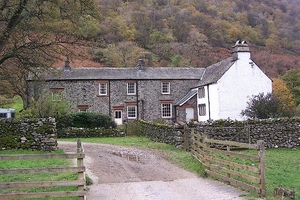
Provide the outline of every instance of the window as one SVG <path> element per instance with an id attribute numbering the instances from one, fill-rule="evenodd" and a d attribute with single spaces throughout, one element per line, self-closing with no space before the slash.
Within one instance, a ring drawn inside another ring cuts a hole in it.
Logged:
<path id="1" fill-rule="evenodd" d="M 206 114 L 206 105 L 204 104 L 199 104 L 198 109 L 199 107 L 199 116 L 205 116 Z"/>
<path id="2" fill-rule="evenodd" d="M 51 91 L 52 101 L 59 101 L 63 100 L 64 96 L 63 91 L 65 90 L 62 88 L 52 88 Z"/>
<path id="3" fill-rule="evenodd" d="M 79 112 L 87 112 L 89 108 L 89 106 L 87 105 L 78 105 L 77 107 L 79 110 Z"/>
<path id="4" fill-rule="evenodd" d="M 161 85 L 161 90 L 162 94 L 170 94 L 170 82 L 162 82 Z"/>
<path id="5" fill-rule="evenodd" d="M 122 118 L 122 111 L 118 110 L 116 110 L 115 113 L 115 117 L 113 118 L 120 119 Z"/>
<path id="6" fill-rule="evenodd" d="M 136 119 L 137 117 L 137 106 L 127 106 L 127 118 L 130 119 Z"/>
<path id="7" fill-rule="evenodd" d="M 0 113 L 0 118 L 7 118 L 7 113 Z"/>
<path id="8" fill-rule="evenodd" d="M 170 103 L 162 103 L 161 106 L 161 112 L 162 118 L 171 118 L 172 116 L 172 104 Z"/>
<path id="9" fill-rule="evenodd" d="M 99 83 L 99 95 L 104 96 L 102 95 L 107 95 L 107 83 Z"/>
<path id="10" fill-rule="evenodd" d="M 128 82 L 127 85 L 127 94 L 130 95 L 135 95 L 136 93 L 136 83 L 134 82 Z"/>
<path id="11" fill-rule="evenodd" d="M 202 88 L 198 88 L 198 98 L 204 98 L 205 96 L 205 90 L 203 86 Z"/>

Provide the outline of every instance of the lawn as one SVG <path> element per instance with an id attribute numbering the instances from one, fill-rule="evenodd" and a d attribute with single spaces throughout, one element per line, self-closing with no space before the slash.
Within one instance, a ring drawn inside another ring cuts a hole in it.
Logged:
<path id="1" fill-rule="evenodd" d="M 300 175 L 299 177 L 300 169 L 300 148 L 296 148 L 292 149 L 266 149 L 266 179 L 267 195 L 266 199 L 271 200 L 276 199 L 273 195 L 274 188 L 281 187 L 294 190 L 296 194 L 295 199 L 300 200 Z M 203 165 L 202 167 L 197 160 L 189 153 L 182 150 L 166 144 L 154 142 L 144 137 L 128 137 L 124 138 L 84 138 L 80 140 L 83 142 L 101 143 L 125 146 L 129 146 L 143 148 L 147 148 L 158 149 L 162 151 L 167 157 L 173 163 L 178 165 L 183 168 L 196 173 L 200 176 L 205 176 Z M 76 139 L 59 139 L 62 141 L 76 141 Z M 257 197 L 257 194 L 250 194 L 249 199 Z"/>

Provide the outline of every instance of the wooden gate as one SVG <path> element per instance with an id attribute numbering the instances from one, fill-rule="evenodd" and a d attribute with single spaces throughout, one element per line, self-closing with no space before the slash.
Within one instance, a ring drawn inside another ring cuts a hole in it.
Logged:
<path id="1" fill-rule="evenodd" d="M 21 188 L 45 187 L 60 186 L 77 186 L 78 191 L 71 191 L 49 192 L 19 193 L 19 192 L 0 194 L 0 199 L 33 198 L 59 197 L 77 197 L 81 200 L 85 199 L 85 190 L 86 186 L 85 175 L 85 168 L 83 164 L 83 160 L 85 156 L 83 148 L 79 139 L 78 138 L 77 145 L 77 153 L 55 154 L 44 154 L 42 155 L 38 154 L 10 155 L 0 156 L 0 160 L 23 160 L 32 159 L 30 160 L 39 159 L 77 159 L 77 167 L 51 168 L 46 168 L 24 169 L 11 169 L 7 170 L 1 169 L 0 174 L 29 174 L 38 175 L 38 173 L 50 173 L 54 172 L 58 173 L 65 172 L 77 172 L 78 176 L 77 180 L 71 181 L 49 181 L 27 182 L 10 182 L 0 183 L 0 189 Z"/>
<path id="2" fill-rule="evenodd" d="M 261 139 L 257 144 L 251 144 L 228 141 L 208 139 L 200 133 L 196 133 L 193 128 L 191 136 L 191 152 L 205 167 L 206 173 L 214 177 L 222 180 L 231 184 L 242 188 L 248 191 L 254 191 L 262 196 L 266 196 L 265 173 L 265 152 L 264 143 Z"/>

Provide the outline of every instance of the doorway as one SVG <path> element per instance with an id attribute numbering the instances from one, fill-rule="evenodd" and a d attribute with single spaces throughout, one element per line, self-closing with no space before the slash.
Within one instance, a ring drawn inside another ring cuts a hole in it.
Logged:
<path id="1" fill-rule="evenodd" d="M 122 117 L 122 110 L 115 110 L 114 113 L 114 121 L 115 121 L 117 125 L 122 125 L 122 120 L 123 122 Z"/>

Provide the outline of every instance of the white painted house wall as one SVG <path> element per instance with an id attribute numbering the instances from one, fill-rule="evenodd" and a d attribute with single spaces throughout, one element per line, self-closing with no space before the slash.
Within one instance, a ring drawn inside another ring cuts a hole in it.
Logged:
<path id="1" fill-rule="evenodd" d="M 209 119 L 215 120 L 220 119 L 225 119 L 229 118 L 235 120 L 244 120 L 240 112 L 245 109 L 249 100 L 252 96 L 257 95 L 260 93 L 264 93 L 264 94 L 272 92 L 272 82 L 270 78 L 265 75 L 262 71 L 251 59 L 250 51 L 244 51 L 240 52 L 237 52 L 237 60 L 233 64 L 219 80 L 215 83 L 205 86 L 206 92 L 205 98 L 199 99 L 198 97 L 198 105 L 206 102 L 206 116 L 200 116 L 198 111 L 198 121 L 205 121 Z"/>
<path id="2" fill-rule="evenodd" d="M 228 118 L 236 120 L 241 120 L 245 119 L 240 115 L 241 111 L 245 109 L 249 100 L 252 96 L 257 95 L 260 93 L 268 93 L 272 92 L 272 82 L 250 58 L 250 52 L 239 52 L 238 59 L 232 66 L 221 78 L 217 83 L 219 87 L 218 93 L 219 95 L 219 118 L 224 119 Z"/>

